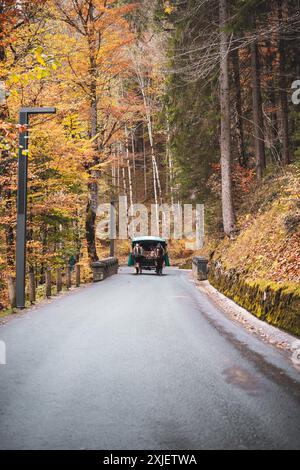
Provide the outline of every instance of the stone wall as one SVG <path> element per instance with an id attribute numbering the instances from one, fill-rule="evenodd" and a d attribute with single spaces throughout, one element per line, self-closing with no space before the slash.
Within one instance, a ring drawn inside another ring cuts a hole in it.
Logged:
<path id="1" fill-rule="evenodd" d="M 249 280 L 235 270 L 225 270 L 219 261 L 211 261 L 209 269 L 209 280 L 214 287 L 256 316 L 260 319 L 300 337 L 300 300 L 299 289 L 293 288 L 286 284 L 278 284 L 261 280 L 253 281 Z"/>
<path id="2" fill-rule="evenodd" d="M 118 273 L 118 268 L 119 264 L 118 259 L 114 257 L 104 259 L 91 263 L 91 266 L 93 274 L 93 282 L 98 282 L 103 280 L 110 276 Z"/>

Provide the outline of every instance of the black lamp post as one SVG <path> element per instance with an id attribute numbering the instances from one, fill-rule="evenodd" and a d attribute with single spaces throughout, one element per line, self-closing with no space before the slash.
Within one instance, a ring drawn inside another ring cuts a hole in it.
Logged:
<path id="1" fill-rule="evenodd" d="M 18 308 L 25 308 L 25 287 L 26 265 L 26 236 L 27 214 L 27 179 L 28 157 L 27 153 L 28 147 L 28 131 L 27 130 L 20 132 L 19 141 L 18 168 L 18 185 L 17 208 L 17 228 L 16 251 L 16 304 Z M 20 125 L 28 125 L 29 121 L 29 116 L 33 114 L 54 114 L 57 110 L 54 108 L 30 108 L 25 107 L 20 109 L 19 120 Z"/>

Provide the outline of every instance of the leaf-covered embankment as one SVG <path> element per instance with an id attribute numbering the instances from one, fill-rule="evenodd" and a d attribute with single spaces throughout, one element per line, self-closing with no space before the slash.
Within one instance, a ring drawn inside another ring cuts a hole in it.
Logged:
<path id="1" fill-rule="evenodd" d="M 248 199 L 238 211 L 238 233 L 234 240 L 225 239 L 220 243 L 210 239 L 204 253 L 210 257 L 210 282 L 219 290 L 258 317 L 278 327 L 300 336 L 300 212 L 299 169 L 290 166 L 289 170 L 282 171 L 279 176 L 267 176 L 259 188 L 252 192 Z"/>

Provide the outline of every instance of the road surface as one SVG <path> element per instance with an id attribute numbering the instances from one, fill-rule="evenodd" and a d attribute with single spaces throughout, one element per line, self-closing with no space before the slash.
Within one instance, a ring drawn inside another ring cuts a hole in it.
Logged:
<path id="1" fill-rule="evenodd" d="M 150 274 L 136 276 L 124 267 L 119 274 L 100 283 L 75 290 L 15 318 L 0 328 L 0 340 L 5 341 L 7 349 L 7 364 L 0 367 L 0 449 L 167 449 L 171 450 L 200 449 L 275 449 L 300 448 L 299 374 L 280 352 L 258 340 L 240 326 L 231 322 L 192 284 L 188 273 L 175 269 L 169 269 L 166 276 L 160 277 Z"/>

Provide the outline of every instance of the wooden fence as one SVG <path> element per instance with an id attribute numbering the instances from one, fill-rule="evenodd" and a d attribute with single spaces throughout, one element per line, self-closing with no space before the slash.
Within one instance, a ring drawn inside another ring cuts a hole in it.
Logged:
<path id="1" fill-rule="evenodd" d="M 37 289 L 44 285 L 44 296 L 49 299 L 54 293 L 58 294 L 62 291 L 64 286 L 68 291 L 72 286 L 79 287 L 81 283 L 81 264 L 76 264 L 73 271 L 70 265 L 63 268 L 59 267 L 54 269 L 46 268 L 44 275 L 44 281 L 42 284 L 38 279 L 34 272 L 29 272 L 27 278 L 27 298 L 31 304 L 35 304 L 37 297 Z M 16 289 L 15 278 L 11 276 L 8 279 L 8 289 L 9 301 L 11 308 L 16 308 Z"/>
<path id="2" fill-rule="evenodd" d="M 43 276 L 43 282 L 36 276 L 34 272 L 29 272 L 27 278 L 27 300 L 33 305 L 37 299 L 37 290 L 43 285 L 43 296 L 49 298 L 54 294 L 58 294 L 62 291 L 64 287 L 68 290 L 74 285 L 75 287 L 79 287 L 82 281 L 81 276 L 81 264 L 76 264 L 73 270 L 70 265 L 64 268 L 60 267 L 53 269 L 47 267 Z M 93 282 L 98 282 L 118 272 L 118 258 L 107 258 L 91 264 L 91 267 L 93 275 Z M 8 282 L 8 287 L 9 301 L 11 308 L 16 308 L 16 292 L 15 277 L 9 277 Z"/>

